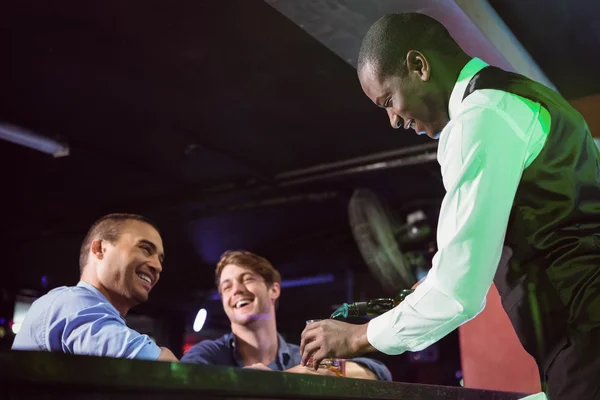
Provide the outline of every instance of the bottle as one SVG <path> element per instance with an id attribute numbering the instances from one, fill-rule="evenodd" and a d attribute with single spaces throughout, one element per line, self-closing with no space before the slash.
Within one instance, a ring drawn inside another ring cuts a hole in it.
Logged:
<path id="1" fill-rule="evenodd" d="M 330 318 L 337 319 L 352 317 L 369 316 L 378 316 L 390 310 L 398 305 L 410 294 L 415 290 L 412 289 L 404 289 L 398 293 L 398 295 L 394 298 L 378 298 L 365 302 L 345 303 L 335 311 L 332 314 Z"/>

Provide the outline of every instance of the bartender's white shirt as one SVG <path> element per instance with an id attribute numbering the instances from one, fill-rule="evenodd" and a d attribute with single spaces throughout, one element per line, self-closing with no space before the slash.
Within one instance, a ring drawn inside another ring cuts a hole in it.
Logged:
<path id="1" fill-rule="evenodd" d="M 449 102 L 450 121 L 440 134 L 438 156 L 446 192 L 440 211 L 437 235 L 438 250 L 433 259 L 432 267 L 423 283 L 397 307 L 369 322 L 367 333 L 368 341 L 378 350 L 387 354 L 398 354 L 408 351 L 419 351 L 429 346 L 478 314 L 485 307 L 485 298 L 493 280 L 501 256 L 510 210 L 524 169 L 530 165 L 540 152 L 550 129 L 550 114 L 539 104 L 507 92 L 489 89 L 477 90 L 461 101 L 470 79 L 488 64 L 474 57 L 460 72 Z"/>

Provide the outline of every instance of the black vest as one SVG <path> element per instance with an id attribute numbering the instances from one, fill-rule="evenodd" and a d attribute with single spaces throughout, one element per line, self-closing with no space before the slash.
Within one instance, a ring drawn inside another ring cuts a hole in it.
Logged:
<path id="1" fill-rule="evenodd" d="M 495 89 L 511 93 L 536 102 L 548 110 L 551 117 L 551 129 L 541 153 L 523 173 L 514 200 L 507 229 L 505 243 L 514 253 L 507 266 L 498 268 L 494 282 L 499 290 L 503 305 L 524 348 L 537 360 L 541 373 L 545 371 L 558 351 L 566 345 L 568 329 L 587 331 L 600 327 L 600 153 L 582 116 L 554 91 L 521 75 L 507 72 L 495 67 L 486 67 L 473 77 L 466 90 L 463 99 L 477 89 Z"/>

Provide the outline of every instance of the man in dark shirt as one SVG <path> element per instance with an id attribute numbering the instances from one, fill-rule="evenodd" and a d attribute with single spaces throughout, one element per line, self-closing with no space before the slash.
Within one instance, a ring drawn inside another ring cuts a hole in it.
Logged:
<path id="1" fill-rule="evenodd" d="M 301 357 L 299 345 L 287 343 L 277 331 L 275 316 L 276 305 L 280 294 L 280 275 L 266 259 L 246 251 L 228 251 L 221 257 L 216 269 L 216 283 L 222 298 L 223 307 L 230 320 L 232 332 L 214 340 L 206 340 L 194 345 L 180 360 L 186 362 L 213 365 L 247 367 L 299 373 L 332 375 L 331 371 L 322 369 L 315 371 L 300 365 Z M 346 362 L 345 376 L 354 378 L 391 380 L 391 373 L 381 362 L 366 358 L 355 358 Z"/>

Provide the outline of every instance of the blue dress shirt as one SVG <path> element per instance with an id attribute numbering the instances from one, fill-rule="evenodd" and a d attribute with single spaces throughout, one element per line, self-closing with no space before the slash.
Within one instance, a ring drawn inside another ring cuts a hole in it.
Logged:
<path id="1" fill-rule="evenodd" d="M 181 362 L 223 366 L 244 367 L 243 361 L 236 349 L 235 338 L 232 332 L 225 335 L 215 340 L 205 340 L 196 344 L 181 357 Z M 283 371 L 293 367 L 299 365 L 301 360 L 300 346 L 288 343 L 278 333 L 278 351 L 276 359 L 271 362 L 267 367 L 275 371 Z M 384 364 L 376 360 L 362 357 L 349 360 L 367 368 L 373 372 L 379 380 L 392 381 L 391 373 Z"/>
<path id="2" fill-rule="evenodd" d="M 143 335 L 127 327 L 125 321 L 113 305 L 93 286 L 85 282 L 79 282 L 77 286 L 55 288 L 34 302 L 29 310 L 13 343 L 12 350 L 55 351 L 71 354 L 102 356 L 119 358 L 157 360 L 161 350 L 147 335 Z"/>

